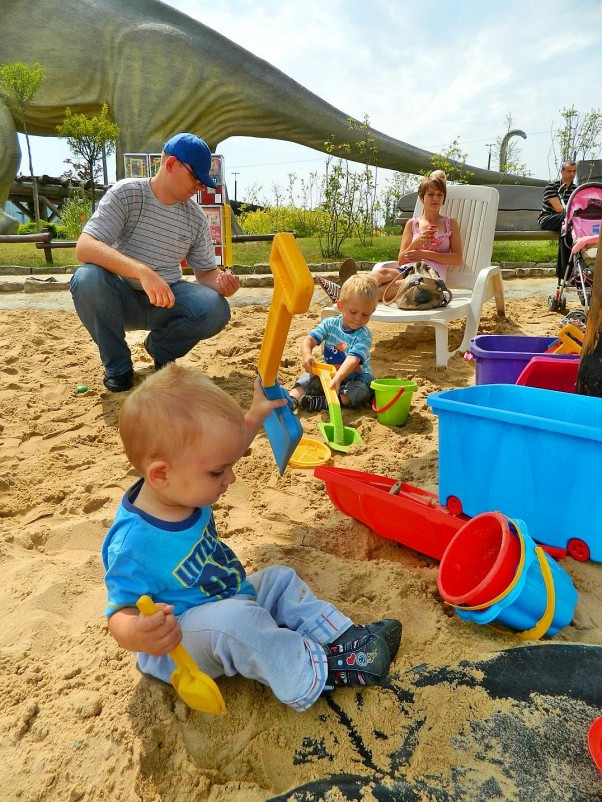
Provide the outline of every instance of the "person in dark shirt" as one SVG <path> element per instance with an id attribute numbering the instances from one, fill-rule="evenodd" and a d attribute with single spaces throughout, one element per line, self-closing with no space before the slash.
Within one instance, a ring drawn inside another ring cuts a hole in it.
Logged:
<path id="1" fill-rule="evenodd" d="M 564 221 L 566 205 L 572 193 L 576 188 L 574 181 L 577 170 L 576 162 L 568 161 L 563 164 L 561 170 L 561 178 L 547 184 L 544 190 L 542 210 L 537 221 L 540 229 L 547 231 L 556 231 L 560 232 Z M 570 248 L 561 235 L 559 242 L 556 273 L 559 281 L 564 277 L 570 254 Z"/>

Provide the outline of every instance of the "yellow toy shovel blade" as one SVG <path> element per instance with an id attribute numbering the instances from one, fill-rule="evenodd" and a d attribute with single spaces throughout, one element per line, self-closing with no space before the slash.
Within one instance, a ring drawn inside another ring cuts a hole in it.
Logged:
<path id="1" fill-rule="evenodd" d="M 169 653 L 177 666 L 171 676 L 172 685 L 185 703 L 191 708 L 201 712 L 212 714 L 221 714 L 226 712 L 225 702 L 218 687 L 212 678 L 199 670 L 194 661 L 183 645 L 179 644 L 176 648 Z M 155 614 L 159 609 L 148 595 L 142 595 L 137 602 L 137 607 L 143 615 L 148 616 Z"/>

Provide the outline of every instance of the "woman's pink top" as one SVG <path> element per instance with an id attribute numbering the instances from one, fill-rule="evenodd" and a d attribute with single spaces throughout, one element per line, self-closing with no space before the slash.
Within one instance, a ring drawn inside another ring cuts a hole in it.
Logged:
<path id="1" fill-rule="evenodd" d="M 451 249 L 451 224 L 449 216 L 445 216 L 444 221 L 445 229 L 443 233 L 436 236 L 430 243 L 428 250 L 443 253 L 449 253 Z M 439 274 L 441 278 L 445 281 L 448 265 L 440 263 L 434 260 L 426 259 L 424 261 L 436 270 Z M 420 235 L 420 231 L 418 218 L 412 217 L 412 228 L 413 236 L 416 237 Z"/>

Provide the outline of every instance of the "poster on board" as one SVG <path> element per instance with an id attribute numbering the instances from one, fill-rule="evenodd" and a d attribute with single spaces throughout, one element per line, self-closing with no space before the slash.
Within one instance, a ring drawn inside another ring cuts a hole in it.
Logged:
<path id="1" fill-rule="evenodd" d="M 215 189 L 203 186 L 198 195 L 198 202 L 202 205 L 207 205 L 222 204 L 224 201 L 223 193 L 224 173 L 224 157 L 218 154 L 213 154 L 211 158 L 211 165 L 209 175 L 215 182 L 217 186 Z"/>
<path id="2" fill-rule="evenodd" d="M 215 245 L 223 243 L 223 216 L 222 207 L 218 205 L 203 205 L 202 208 L 208 221 L 213 244 Z"/>
<path id="3" fill-rule="evenodd" d="M 156 175 L 159 169 L 161 162 L 161 154 L 149 154 L 149 174 L 151 178 Z"/>
<path id="4" fill-rule="evenodd" d="M 149 158 L 148 154 L 142 153 L 128 153 L 124 155 L 124 173 L 126 178 L 134 177 L 141 178 L 149 178 Z"/>

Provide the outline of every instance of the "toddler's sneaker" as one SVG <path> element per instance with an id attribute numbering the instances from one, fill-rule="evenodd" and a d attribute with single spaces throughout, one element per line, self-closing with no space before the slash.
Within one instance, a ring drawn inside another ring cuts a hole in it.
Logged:
<path id="1" fill-rule="evenodd" d="M 368 632 L 357 637 L 355 630 L 359 628 L 351 627 L 334 641 L 325 647 L 328 665 L 328 672 L 325 690 L 330 690 L 335 687 L 346 686 L 365 686 L 381 684 L 388 674 L 390 662 L 389 650 L 386 640 L 379 635 Z"/>
<path id="2" fill-rule="evenodd" d="M 380 621 L 360 626 L 353 626 L 347 629 L 343 636 L 347 639 L 354 637 L 360 637 L 367 634 L 377 634 L 384 638 L 389 649 L 390 656 L 390 660 L 393 661 L 399 649 L 402 636 L 402 626 L 401 622 L 395 619 L 384 619 Z"/>
<path id="3" fill-rule="evenodd" d="M 317 396 L 306 394 L 299 399 L 298 405 L 303 411 L 310 412 L 316 412 L 328 409 L 328 403 L 324 395 L 320 395 Z"/>

